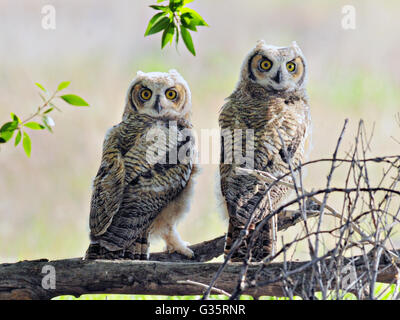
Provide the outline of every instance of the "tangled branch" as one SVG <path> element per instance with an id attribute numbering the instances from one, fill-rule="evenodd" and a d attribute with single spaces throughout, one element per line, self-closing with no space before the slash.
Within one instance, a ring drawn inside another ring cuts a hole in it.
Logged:
<path id="1" fill-rule="evenodd" d="M 399 221 L 400 207 L 400 155 L 372 158 L 367 156 L 373 134 L 367 135 L 364 124 L 360 121 L 352 149 L 342 158 L 338 157 L 342 140 L 345 133 L 348 121 L 346 120 L 336 145 L 332 158 L 311 161 L 294 168 L 289 162 L 289 173 L 277 178 L 266 172 L 241 168 L 236 169 L 242 173 L 255 175 L 267 185 L 267 193 L 276 183 L 295 190 L 295 199 L 290 200 L 271 212 L 257 227 L 253 233 L 252 238 L 254 240 L 267 222 L 280 214 L 291 206 L 297 206 L 302 220 L 302 229 L 292 242 L 285 242 L 280 250 L 272 253 L 260 263 L 258 271 L 249 276 L 251 253 L 253 243 L 251 239 L 246 258 L 243 262 L 235 289 L 230 295 L 230 299 L 235 299 L 248 290 L 282 282 L 286 297 L 300 296 L 304 299 L 315 299 L 315 292 L 320 291 L 323 299 L 332 298 L 341 299 L 349 292 L 355 294 L 358 299 L 375 299 L 375 288 L 379 273 L 385 270 L 378 270 L 378 263 L 383 256 L 388 263 L 388 267 L 395 268 L 400 259 L 391 238 Z M 303 186 L 302 169 L 307 166 L 314 165 L 323 162 L 330 162 L 330 168 L 324 188 L 309 192 Z M 288 258 L 289 251 L 295 254 L 298 244 L 305 242 L 308 249 L 309 261 L 300 267 L 289 271 L 288 267 L 294 257 Z M 243 240 L 244 232 L 234 243 L 231 250 L 209 284 L 202 299 L 208 299 L 212 288 L 227 265 L 228 260 Z M 267 280 L 261 280 L 260 275 L 277 259 L 283 260 L 283 267 L 278 275 Z M 334 176 L 338 169 L 346 167 L 344 187 L 332 187 Z M 340 211 L 327 204 L 332 193 L 337 193 L 343 196 L 342 207 Z M 367 271 L 360 274 L 356 272 L 355 261 L 347 256 L 354 256 L 354 252 L 361 253 L 363 266 Z M 307 213 L 311 207 L 318 212 L 316 226 L 310 226 Z M 332 228 L 326 228 L 325 215 L 336 217 L 336 225 Z M 374 186 L 371 182 L 372 170 L 382 172 Z M 311 268 L 312 272 L 308 274 L 303 274 L 306 268 Z M 318 200 L 317 195 L 322 195 L 324 199 Z M 246 229 L 250 225 L 252 217 L 250 217 Z M 283 179 L 289 177 L 291 182 Z M 393 278 L 393 283 L 399 284 Z"/>

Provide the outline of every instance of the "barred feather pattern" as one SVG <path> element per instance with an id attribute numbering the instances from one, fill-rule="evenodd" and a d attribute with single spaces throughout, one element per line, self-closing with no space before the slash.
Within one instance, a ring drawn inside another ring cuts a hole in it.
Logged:
<path id="1" fill-rule="evenodd" d="M 237 163 L 231 153 L 234 148 L 234 144 L 241 143 L 238 147 L 244 156 L 246 152 L 245 147 L 253 149 L 254 155 L 254 169 L 268 172 L 276 177 L 288 173 L 289 169 L 288 160 L 294 168 L 302 161 L 307 137 L 311 121 L 308 104 L 308 99 L 304 90 L 297 90 L 289 92 L 271 92 L 256 84 L 250 82 L 237 89 L 228 99 L 227 103 L 222 107 L 219 119 L 219 124 L 222 132 L 234 134 L 237 129 L 242 129 L 242 139 L 226 139 L 222 133 L 220 172 L 221 190 L 229 217 L 229 228 L 226 236 L 225 255 L 229 252 L 234 241 L 238 239 L 248 220 L 252 219 L 249 228 L 249 232 L 231 258 L 231 261 L 242 261 L 246 255 L 249 247 L 249 242 L 257 225 L 264 219 L 268 218 L 268 214 L 275 209 L 288 193 L 288 188 L 281 185 L 275 185 L 267 192 L 269 186 L 255 176 L 239 174 L 235 171 L 236 167 L 246 167 L 246 163 Z M 271 253 L 273 242 L 270 218 L 254 239 L 252 250 L 249 255 L 251 261 L 260 261 Z M 254 147 L 245 142 L 245 129 L 254 129 Z M 291 181 L 291 177 L 287 176 L 284 181 Z M 228 163 L 227 159 L 232 159 L 233 163 Z"/>
<path id="2" fill-rule="evenodd" d="M 170 124 L 168 120 L 155 119 L 145 114 L 132 113 L 126 116 L 121 123 L 111 128 L 107 134 L 103 146 L 103 151 L 101 165 L 94 180 L 89 223 L 91 243 L 86 254 L 86 259 L 146 259 L 148 255 L 148 240 L 151 225 L 160 213 L 180 195 L 192 177 L 194 140 L 191 135 L 181 142 L 180 136 L 185 129 L 185 134 L 191 130 L 191 125 L 188 120 L 178 120 L 177 131 L 177 149 L 179 153 L 183 147 L 188 155 L 187 161 L 171 163 L 169 150 L 174 150 L 173 145 L 169 143 Z M 162 151 L 166 154 L 166 163 L 154 163 L 146 158 L 148 150 L 155 143 L 146 135 L 153 129 L 161 130 L 167 138 Z"/>

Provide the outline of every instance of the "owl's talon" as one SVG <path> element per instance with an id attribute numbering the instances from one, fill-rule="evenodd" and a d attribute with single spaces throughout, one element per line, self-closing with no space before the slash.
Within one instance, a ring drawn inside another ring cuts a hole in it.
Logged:
<path id="1" fill-rule="evenodd" d="M 175 250 L 179 253 L 191 259 L 192 258 L 194 257 L 194 253 L 190 248 L 186 247 L 185 247 L 183 248 L 182 248 L 178 250 Z"/>
<path id="2" fill-rule="evenodd" d="M 167 246 L 166 251 L 170 254 L 176 252 L 185 256 L 191 259 L 192 258 L 194 257 L 194 253 L 191 249 L 186 246 L 183 246 L 178 248 L 170 246 Z"/>

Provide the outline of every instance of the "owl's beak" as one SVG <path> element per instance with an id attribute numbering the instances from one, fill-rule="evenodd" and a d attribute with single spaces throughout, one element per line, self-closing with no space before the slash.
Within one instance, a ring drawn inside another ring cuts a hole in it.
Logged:
<path id="1" fill-rule="evenodd" d="M 153 107 L 159 114 L 162 109 L 162 107 L 160 103 L 160 99 L 158 95 L 157 95 L 155 103 Z"/>
<path id="2" fill-rule="evenodd" d="M 278 69 L 280 70 L 278 70 L 276 75 L 271 79 L 273 80 L 277 83 L 279 84 L 282 80 L 282 75 L 281 68 Z"/>

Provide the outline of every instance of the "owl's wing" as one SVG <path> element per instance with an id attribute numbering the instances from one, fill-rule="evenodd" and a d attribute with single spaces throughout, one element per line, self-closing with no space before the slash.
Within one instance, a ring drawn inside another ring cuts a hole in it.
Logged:
<path id="1" fill-rule="evenodd" d="M 280 131 L 282 140 L 278 142 L 280 147 L 279 151 L 279 155 L 284 163 L 287 163 L 289 159 L 294 167 L 299 165 L 304 153 L 304 147 L 307 137 L 306 133 L 307 129 L 306 124 L 302 123 L 295 130 L 295 134 L 292 136 L 288 135 L 285 131 Z M 289 130 L 285 128 L 285 130 Z M 286 150 L 283 149 L 286 148 Z"/>
<path id="2" fill-rule="evenodd" d="M 146 132 L 142 132 L 133 146 L 124 154 L 125 170 L 125 175 L 123 199 L 117 215 L 113 219 L 107 230 L 105 236 L 102 240 L 107 242 L 118 248 L 126 248 L 131 242 L 139 237 L 150 225 L 161 211 L 176 200 L 187 184 L 191 176 L 193 166 L 191 157 L 188 161 L 174 161 L 171 154 L 167 152 L 167 163 L 161 163 L 164 161 L 157 161 L 151 157 L 152 149 L 154 143 L 146 138 Z M 186 147 L 192 148 L 191 144 L 185 143 L 178 146 L 178 153 L 182 153 Z M 165 145 L 160 148 L 165 150 Z"/>
<path id="3" fill-rule="evenodd" d="M 135 143 L 124 155 L 126 172 L 125 181 L 126 186 L 137 184 L 139 180 L 142 181 L 151 181 L 156 184 L 161 180 L 166 180 L 165 173 L 177 173 L 177 178 L 181 179 L 180 174 L 182 170 L 186 172 L 187 168 L 191 169 L 193 160 L 194 142 L 194 138 L 191 130 L 185 132 L 184 138 L 181 132 L 177 132 L 178 137 L 176 141 L 160 138 L 162 136 L 167 138 L 169 134 L 168 127 L 152 126 L 139 134 Z M 149 132 L 156 127 L 155 136 Z M 185 156 L 186 150 L 188 155 Z M 153 177 L 155 180 L 151 180 Z"/>
<path id="4" fill-rule="evenodd" d="M 119 209 L 122 201 L 124 188 L 125 170 L 124 162 L 119 148 L 119 144 L 117 134 L 118 130 L 118 126 L 114 126 L 107 134 L 103 144 L 103 151 L 101 165 L 94 180 L 92 197 L 91 201 L 90 218 L 89 223 L 92 235 L 98 236 L 104 233 L 112 222 L 113 217 Z"/>

